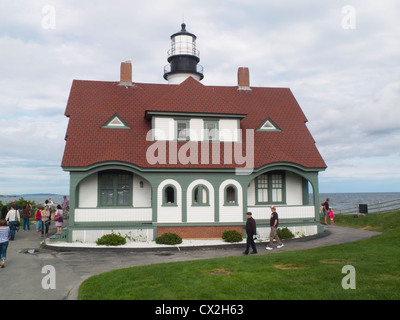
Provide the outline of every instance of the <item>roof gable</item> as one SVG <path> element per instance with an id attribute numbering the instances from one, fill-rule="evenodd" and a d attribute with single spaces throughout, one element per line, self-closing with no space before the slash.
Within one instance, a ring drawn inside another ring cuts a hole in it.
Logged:
<path id="1" fill-rule="evenodd" d="M 198 81 L 191 77 L 189 77 L 180 84 L 175 86 L 175 88 L 162 97 L 146 110 L 151 111 L 185 112 L 214 113 L 222 113 L 231 114 L 242 113 L 235 105 L 228 102 L 224 99 L 214 90 L 210 87 L 205 86 Z"/>

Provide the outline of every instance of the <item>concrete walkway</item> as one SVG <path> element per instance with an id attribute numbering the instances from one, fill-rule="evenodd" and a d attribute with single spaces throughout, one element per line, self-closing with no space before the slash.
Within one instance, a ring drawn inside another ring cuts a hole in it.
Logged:
<path id="1" fill-rule="evenodd" d="M 42 239 L 32 226 L 30 231 L 21 230 L 17 233 L 14 241 L 9 241 L 7 254 L 6 267 L 0 270 L 0 281 L 2 290 L 0 290 L 0 300 L 50 300 L 77 299 L 79 285 L 87 278 L 93 275 L 116 269 L 126 268 L 132 266 L 179 261 L 183 261 L 231 256 L 241 256 L 244 249 L 243 245 L 232 245 L 202 248 L 182 248 L 179 252 L 176 248 L 153 250 L 112 248 L 108 249 L 92 249 L 70 250 L 63 247 L 62 251 L 40 247 Z M 265 244 L 257 244 L 259 254 L 271 254 L 279 252 L 307 249 L 356 241 L 369 238 L 381 233 L 370 231 L 334 226 L 326 226 L 326 230 L 321 236 L 284 241 L 285 247 L 269 251 L 265 250 Z M 56 232 L 53 222 L 49 232 L 50 236 Z M 51 283 L 55 283 L 55 289 L 45 287 Z M 55 275 L 55 281 L 49 280 L 51 275 Z"/>

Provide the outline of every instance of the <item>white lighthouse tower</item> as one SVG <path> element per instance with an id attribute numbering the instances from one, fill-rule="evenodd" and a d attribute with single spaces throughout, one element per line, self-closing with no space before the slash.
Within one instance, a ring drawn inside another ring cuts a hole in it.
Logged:
<path id="1" fill-rule="evenodd" d="M 187 32 L 185 23 L 182 23 L 180 31 L 171 36 L 171 48 L 168 52 L 168 60 L 169 64 L 164 67 L 164 77 L 168 82 L 170 84 L 179 84 L 190 76 L 199 81 L 204 78 L 202 66 L 198 64 L 200 60 L 199 56 L 199 52 L 196 48 L 196 37 L 194 34 Z"/>

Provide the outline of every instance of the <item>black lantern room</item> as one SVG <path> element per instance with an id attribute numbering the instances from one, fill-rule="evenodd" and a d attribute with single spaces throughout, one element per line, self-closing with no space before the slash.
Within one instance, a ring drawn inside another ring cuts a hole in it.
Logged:
<path id="1" fill-rule="evenodd" d="M 182 23 L 180 31 L 171 36 L 171 48 L 168 52 L 168 59 L 169 65 L 165 66 L 164 71 L 164 77 L 168 82 L 170 84 L 178 84 L 180 83 L 190 76 L 199 81 L 204 78 L 202 66 L 198 64 L 200 60 L 199 56 L 199 52 L 196 48 L 196 36 L 186 30 L 186 24 Z"/>

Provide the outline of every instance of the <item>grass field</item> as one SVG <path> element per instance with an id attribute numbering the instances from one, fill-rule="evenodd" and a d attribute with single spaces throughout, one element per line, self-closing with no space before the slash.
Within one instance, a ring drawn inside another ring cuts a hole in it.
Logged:
<path id="1" fill-rule="evenodd" d="M 366 240 L 345 244 L 300 251 L 285 252 L 266 255 L 243 256 L 184 262 L 179 262 L 135 267 L 113 271 L 94 276 L 84 281 L 80 288 L 79 299 L 84 300 L 108 299 L 115 300 L 133 299 L 146 300 L 175 300 L 182 299 L 201 300 L 205 299 L 216 300 L 228 300 L 247 299 L 251 300 L 286 299 L 400 299 L 400 212 L 373 214 L 356 218 L 352 216 L 336 215 L 335 220 L 337 225 L 381 231 L 381 235 Z M 343 289 L 342 280 L 346 275 L 341 272 L 344 265 L 354 266 L 356 273 L 356 289 Z"/>

